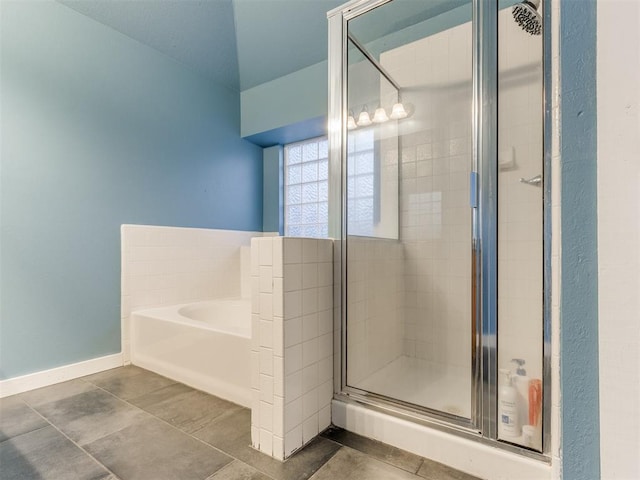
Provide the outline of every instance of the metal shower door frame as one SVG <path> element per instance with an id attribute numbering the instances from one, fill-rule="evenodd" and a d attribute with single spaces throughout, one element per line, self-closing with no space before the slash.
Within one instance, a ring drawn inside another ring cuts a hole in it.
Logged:
<path id="1" fill-rule="evenodd" d="M 342 160 L 346 158 L 347 116 L 347 61 L 348 21 L 394 0 L 354 0 L 327 13 L 329 25 L 328 50 L 329 111 L 328 132 L 329 156 L 329 236 L 334 238 L 334 390 L 337 401 L 357 403 L 393 416 L 404 418 L 440 430 L 547 462 L 550 444 L 547 427 L 544 437 L 543 454 L 497 441 L 497 251 L 498 170 L 497 165 L 498 89 L 498 0 L 472 0 L 473 106 L 472 172 L 470 183 L 478 179 L 477 197 L 470 200 L 472 211 L 472 334 L 472 407 L 470 420 L 429 409 L 417 408 L 413 405 L 349 387 L 346 383 L 346 236 L 346 163 Z M 545 301 L 544 338 L 550 333 L 550 315 Z M 549 375 L 545 375 L 544 395 L 546 407 L 550 394 Z M 545 341 L 544 363 L 547 374 L 550 354 Z M 549 425 L 549 408 L 543 414 L 544 426 Z M 545 174 L 548 167 L 546 152 L 551 149 L 545 139 Z M 547 204 L 550 200 L 545 197 L 545 223 L 549 215 Z M 545 193 L 549 184 L 545 175 Z M 545 254 L 545 277 L 548 268 Z M 547 13 L 549 2 L 544 2 Z M 550 125 L 545 116 L 545 127 Z"/>

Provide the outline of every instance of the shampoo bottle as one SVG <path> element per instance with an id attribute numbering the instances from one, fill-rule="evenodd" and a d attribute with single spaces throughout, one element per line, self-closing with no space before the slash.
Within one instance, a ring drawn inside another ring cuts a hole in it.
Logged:
<path id="1" fill-rule="evenodd" d="M 510 361 L 515 364 L 515 368 L 512 373 L 512 383 L 518 394 L 518 415 L 521 426 L 528 424 L 529 410 L 529 380 L 530 380 L 524 367 L 525 363 L 525 359 L 515 358 Z"/>
<path id="2" fill-rule="evenodd" d="M 498 394 L 499 438 L 508 438 L 519 437 L 521 434 L 521 426 L 518 415 L 518 393 L 512 384 L 510 371 L 507 369 L 499 369 L 500 379 L 500 384 Z"/>

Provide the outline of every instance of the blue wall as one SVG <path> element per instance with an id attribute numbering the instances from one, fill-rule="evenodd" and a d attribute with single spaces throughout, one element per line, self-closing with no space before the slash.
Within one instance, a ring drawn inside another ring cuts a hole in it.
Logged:
<path id="1" fill-rule="evenodd" d="M 598 337 L 598 269 L 597 242 L 597 168 L 596 35 L 596 0 L 562 0 L 561 7 L 561 123 L 561 209 L 562 249 L 561 264 L 562 284 L 561 307 L 561 338 L 560 348 L 562 407 L 561 415 L 563 478 L 567 480 L 595 480 L 600 478 L 599 392 Z"/>
<path id="2" fill-rule="evenodd" d="M 263 232 L 279 232 L 282 236 L 284 233 L 284 224 L 283 211 L 284 199 L 283 197 L 284 191 L 283 148 L 284 147 L 277 145 L 263 149 Z"/>
<path id="3" fill-rule="evenodd" d="M 191 72 L 161 54 L 56 2 L 1 2 L 1 106 L 2 124 L 0 229 L 0 380 L 120 351 L 120 224 L 127 223 L 251 230 L 262 230 L 262 149 L 240 138 L 239 95 Z"/>

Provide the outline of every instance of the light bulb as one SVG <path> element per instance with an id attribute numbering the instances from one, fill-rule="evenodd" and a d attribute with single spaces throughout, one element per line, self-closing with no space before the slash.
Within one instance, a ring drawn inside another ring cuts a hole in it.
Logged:
<path id="1" fill-rule="evenodd" d="M 365 107 L 360 113 L 357 121 L 357 125 L 360 126 L 366 126 L 371 125 L 372 122 L 368 112 Z"/>
<path id="2" fill-rule="evenodd" d="M 348 117 L 347 122 L 347 129 L 350 130 L 357 128 L 357 125 L 353 116 L 353 115 L 350 114 Z"/>
<path id="3" fill-rule="evenodd" d="M 372 121 L 375 123 L 382 123 L 388 121 L 389 119 L 384 108 L 380 107 L 379 106 L 376 110 Z"/>
<path id="4" fill-rule="evenodd" d="M 397 103 L 393 105 L 391 115 L 390 113 L 390 118 L 395 120 L 404 118 L 408 115 L 402 103 Z"/>

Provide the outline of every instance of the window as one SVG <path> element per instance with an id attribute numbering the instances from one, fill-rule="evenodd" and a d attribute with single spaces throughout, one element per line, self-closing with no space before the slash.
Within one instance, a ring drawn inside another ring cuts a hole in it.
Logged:
<path id="1" fill-rule="evenodd" d="M 285 208 L 284 219 L 286 236 L 316 237 L 321 238 L 328 236 L 328 141 L 326 137 L 321 137 L 286 145 L 284 149 L 284 186 Z M 374 129 L 363 129 L 362 131 L 350 132 L 348 142 L 347 177 L 348 201 L 348 227 L 350 235 L 371 236 L 379 219 L 378 176 L 376 171 Z"/>
<path id="2" fill-rule="evenodd" d="M 328 237 L 328 142 L 325 136 L 292 144 L 286 145 L 284 151 L 285 187 L 285 236 L 320 237 Z"/>
<path id="3" fill-rule="evenodd" d="M 348 229 L 348 235 L 373 236 L 375 224 L 378 220 L 377 215 L 377 196 L 376 179 L 377 181 L 374 142 L 374 129 L 363 129 L 349 132 L 348 138 L 347 165 L 347 207 Z"/>

